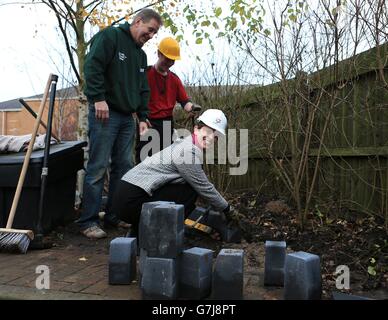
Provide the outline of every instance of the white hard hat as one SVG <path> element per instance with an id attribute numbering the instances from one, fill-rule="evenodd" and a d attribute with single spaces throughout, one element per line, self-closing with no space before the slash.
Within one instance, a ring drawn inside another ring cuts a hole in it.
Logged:
<path id="1" fill-rule="evenodd" d="M 226 131 L 227 123 L 227 119 L 225 115 L 221 110 L 217 109 L 208 109 L 200 116 L 199 116 L 197 120 L 202 122 L 203 123 L 207 126 L 219 132 L 224 135 L 226 134 L 225 129 Z"/>

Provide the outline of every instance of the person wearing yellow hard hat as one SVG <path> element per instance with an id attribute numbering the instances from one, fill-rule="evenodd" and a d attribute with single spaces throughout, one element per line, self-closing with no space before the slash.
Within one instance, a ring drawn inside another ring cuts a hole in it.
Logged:
<path id="1" fill-rule="evenodd" d="M 159 149 L 154 148 L 147 152 L 141 152 L 142 148 L 149 143 L 149 137 L 143 137 L 139 136 L 136 147 L 136 162 L 138 163 L 154 153 L 163 149 L 172 143 L 173 125 L 173 111 L 174 107 L 177 102 L 189 113 L 193 116 L 192 112 L 201 110 L 199 106 L 192 103 L 179 77 L 169 69 L 174 65 L 175 61 L 181 59 L 180 52 L 180 47 L 178 41 L 171 37 L 167 37 L 162 39 L 158 46 L 158 59 L 154 66 L 147 67 L 147 76 L 151 94 L 148 106 L 149 111 L 148 118 L 149 124 L 151 128 L 156 130 L 159 135 Z"/>

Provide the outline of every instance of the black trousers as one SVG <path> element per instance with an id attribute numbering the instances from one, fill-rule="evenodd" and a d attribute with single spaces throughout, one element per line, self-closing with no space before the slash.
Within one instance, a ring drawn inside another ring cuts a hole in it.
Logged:
<path id="1" fill-rule="evenodd" d="M 119 182 L 114 196 L 112 210 L 120 219 L 132 225 L 131 236 L 138 237 L 139 222 L 143 203 L 157 201 L 169 201 L 184 205 L 185 213 L 186 218 L 195 208 L 195 203 L 198 196 L 195 190 L 188 184 L 167 184 L 154 191 L 153 195 L 149 196 L 144 190 L 139 187 L 121 180 Z"/>
<path id="2" fill-rule="evenodd" d="M 159 151 L 172 144 L 173 124 L 173 117 L 166 117 L 168 118 L 156 119 L 149 119 L 153 129 L 154 129 L 158 132 L 160 140 L 159 148 L 158 152 Z M 140 159 L 140 153 L 142 148 L 152 140 L 150 136 L 147 141 L 140 141 L 140 137 L 137 129 L 136 143 L 135 152 L 135 158 L 136 164 L 140 163 L 144 159 Z M 170 136 L 164 136 L 163 131 L 163 124 L 170 126 L 171 129 Z M 155 150 L 151 150 L 148 152 L 148 156 L 152 156 L 152 152 L 150 152 Z"/>

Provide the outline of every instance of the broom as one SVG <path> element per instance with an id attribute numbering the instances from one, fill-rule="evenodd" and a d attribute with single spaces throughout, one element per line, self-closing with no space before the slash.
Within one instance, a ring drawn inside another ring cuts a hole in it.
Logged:
<path id="1" fill-rule="evenodd" d="M 31 140 L 29 143 L 27 152 L 25 157 L 15 193 L 6 226 L 6 228 L 0 228 L 0 252 L 13 252 L 26 253 L 29 246 L 30 242 L 34 237 L 33 230 L 26 230 L 12 229 L 12 226 L 16 211 L 25 177 L 31 155 L 40 123 L 50 87 L 53 78 L 53 74 L 50 74 L 39 109 L 32 134 Z"/>
<path id="2" fill-rule="evenodd" d="M 52 129 L 52 121 L 54 110 L 56 87 L 58 76 L 53 74 L 53 81 L 51 85 L 49 106 L 48 110 L 47 125 L 46 130 L 45 145 L 43 161 L 41 177 L 41 184 L 39 205 L 38 216 L 37 224 L 35 230 L 35 236 L 30 245 L 30 249 L 46 249 L 52 247 L 52 243 L 44 240 L 44 234 L 42 225 L 43 217 L 44 205 L 46 186 L 48 178 L 48 166 L 49 160 L 51 139 Z"/>

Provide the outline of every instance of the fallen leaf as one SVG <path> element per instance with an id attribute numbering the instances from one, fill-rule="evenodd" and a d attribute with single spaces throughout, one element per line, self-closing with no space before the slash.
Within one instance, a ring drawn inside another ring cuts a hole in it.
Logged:
<path id="1" fill-rule="evenodd" d="M 78 261 L 87 261 L 88 259 L 84 257 L 82 257 L 78 259 L 80 260 Z"/>

